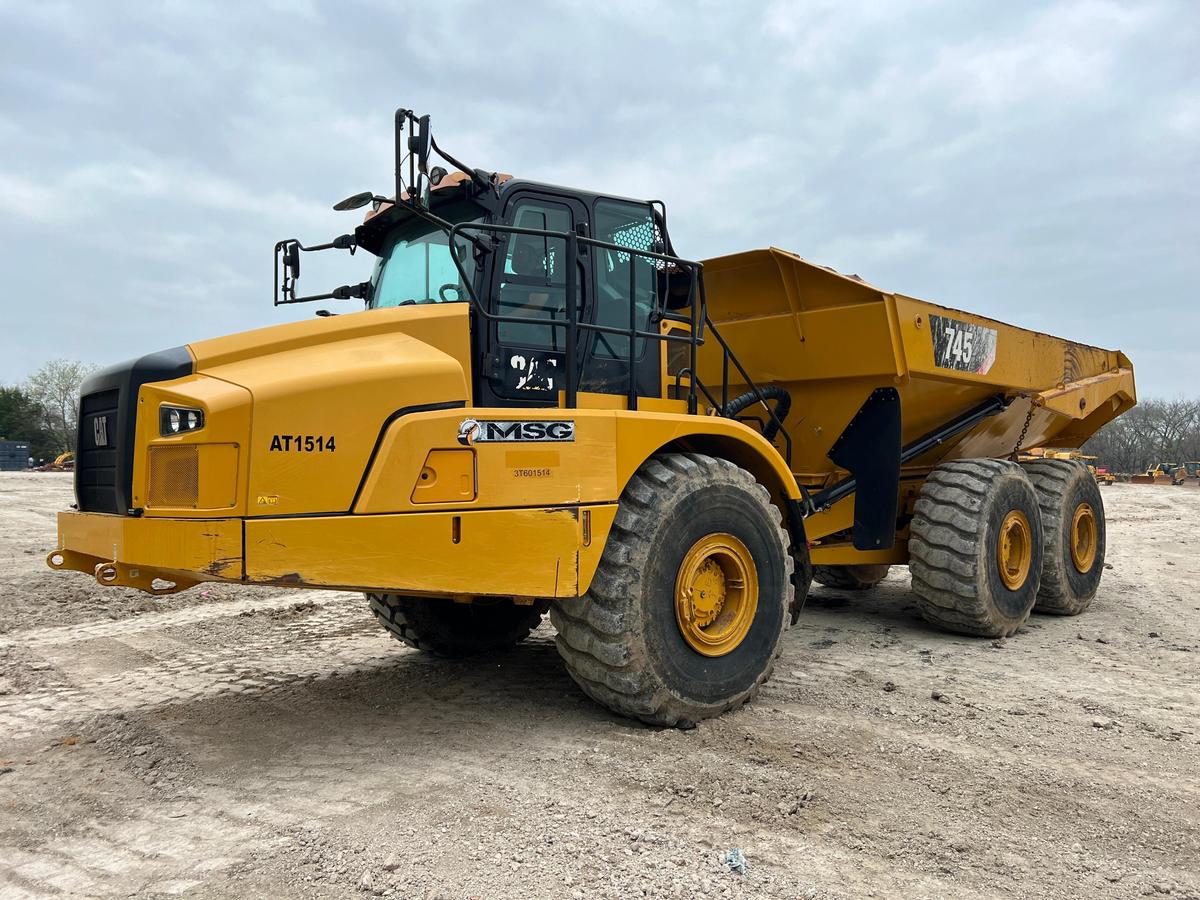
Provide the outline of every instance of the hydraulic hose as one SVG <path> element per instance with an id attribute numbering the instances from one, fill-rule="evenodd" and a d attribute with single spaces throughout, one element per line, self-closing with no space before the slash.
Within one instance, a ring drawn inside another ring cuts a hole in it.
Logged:
<path id="1" fill-rule="evenodd" d="M 724 417 L 734 418 L 753 405 L 759 403 L 760 394 L 763 400 L 774 400 L 773 415 L 765 420 L 762 434 L 767 441 L 772 441 L 779 433 L 780 424 L 786 420 L 792 402 L 790 394 L 786 389 L 775 385 L 769 385 L 761 388 L 756 393 L 753 389 L 731 400 L 722 408 L 721 413 Z"/>

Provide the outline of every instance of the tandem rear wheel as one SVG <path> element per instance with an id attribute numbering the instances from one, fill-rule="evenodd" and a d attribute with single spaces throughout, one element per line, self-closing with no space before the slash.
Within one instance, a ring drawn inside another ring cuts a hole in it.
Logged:
<path id="1" fill-rule="evenodd" d="M 1091 604 L 1103 573 L 1106 539 L 1103 503 L 1099 488 L 1087 468 L 1077 461 L 1046 459 L 1021 464 L 991 458 L 943 463 L 930 473 L 917 501 L 910 531 L 909 550 L 913 589 L 924 618 L 946 630 L 992 637 L 1011 636 L 1033 612 L 1076 616 Z"/>
<path id="2" fill-rule="evenodd" d="M 1044 548 L 1040 586 L 1034 608 L 1035 612 L 1062 615 L 1078 615 L 1089 607 L 1096 593 L 1103 573 L 1106 548 L 1106 532 L 1103 502 L 1099 486 L 1084 464 L 1075 460 L 1045 459 L 1025 463 L 1024 467 L 1037 493 L 1044 532 Z"/>
<path id="3" fill-rule="evenodd" d="M 592 698 L 616 712 L 653 724 L 685 727 L 745 704 L 770 676 L 789 622 L 795 589 L 789 537 L 768 492 L 750 473 L 728 461 L 700 454 L 665 453 L 653 457 L 638 470 L 622 494 L 616 518 L 590 588 L 583 597 L 556 601 L 550 608 L 558 649 L 572 678 Z M 802 548 L 801 570 L 807 574 L 807 548 Z"/>
<path id="4" fill-rule="evenodd" d="M 1006 637 L 1017 631 L 1026 621 L 1036 601 L 1041 579 L 1043 552 L 1043 529 L 1037 494 L 1025 471 L 1016 463 L 994 459 L 975 459 L 947 462 L 935 468 L 926 479 L 916 503 L 910 529 L 909 550 L 912 585 L 920 611 L 928 621 L 950 631 L 990 637 Z"/>

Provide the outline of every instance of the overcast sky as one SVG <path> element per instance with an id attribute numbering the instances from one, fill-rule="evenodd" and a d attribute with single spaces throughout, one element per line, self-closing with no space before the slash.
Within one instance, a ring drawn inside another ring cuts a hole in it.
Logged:
<path id="1" fill-rule="evenodd" d="M 311 307 L 271 308 L 271 247 L 281 237 L 317 242 L 352 228 L 359 214 L 330 212 L 332 202 L 362 189 L 387 191 L 392 180 L 391 116 L 401 104 L 431 114 L 440 145 L 471 164 L 540 180 L 666 200 L 675 249 L 695 259 L 773 244 L 893 290 L 1129 353 L 1142 396 L 1200 394 L 1200 3 L 851 2 L 665 4 L 605 1 L 584 3 L 223 3 L 69 3 L 0 1 L 0 383 L 18 382 L 48 358 L 59 356 L 103 364 L 196 339 L 311 315 Z M 304 265 L 305 293 L 364 278 L 369 259 L 342 257 Z"/>

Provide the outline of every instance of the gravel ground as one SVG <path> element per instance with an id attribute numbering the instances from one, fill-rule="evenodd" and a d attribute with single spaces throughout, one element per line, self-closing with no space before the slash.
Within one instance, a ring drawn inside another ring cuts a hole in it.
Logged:
<path id="1" fill-rule="evenodd" d="M 374 623 L 360 595 L 211 587 L 160 600 L 47 569 L 42 559 L 54 544 L 54 513 L 70 503 L 69 475 L 0 474 L 0 896 L 599 897 L 985 897 L 1200 897 L 1200 559 L 1193 536 L 1200 525 L 1200 490 L 1122 485 L 1107 488 L 1111 569 L 1091 610 L 1077 620 L 1037 616 L 1014 638 L 997 643 L 938 633 L 923 625 L 912 602 L 904 567 L 864 596 L 816 587 L 772 680 L 753 705 L 687 732 L 647 728 L 612 716 L 582 697 L 558 662 L 548 623 L 521 647 L 466 663 L 435 661 L 399 645 Z"/>

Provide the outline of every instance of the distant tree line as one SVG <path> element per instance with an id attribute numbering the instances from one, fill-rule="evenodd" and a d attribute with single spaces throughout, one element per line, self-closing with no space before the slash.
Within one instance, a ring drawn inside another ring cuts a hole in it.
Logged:
<path id="1" fill-rule="evenodd" d="M 1114 472 L 1138 473 L 1159 462 L 1177 463 L 1200 460 L 1200 401 L 1183 399 L 1169 400 L 1140 400 L 1137 406 L 1104 427 L 1083 446 L 1083 452 L 1097 457 L 1097 463 Z"/>
<path id="2" fill-rule="evenodd" d="M 38 462 L 54 460 L 61 453 L 75 450 L 80 386 L 93 367 L 80 361 L 51 360 L 30 376 L 24 384 L 13 386 L 0 386 L 0 439 L 29 441 L 31 455 Z"/>

